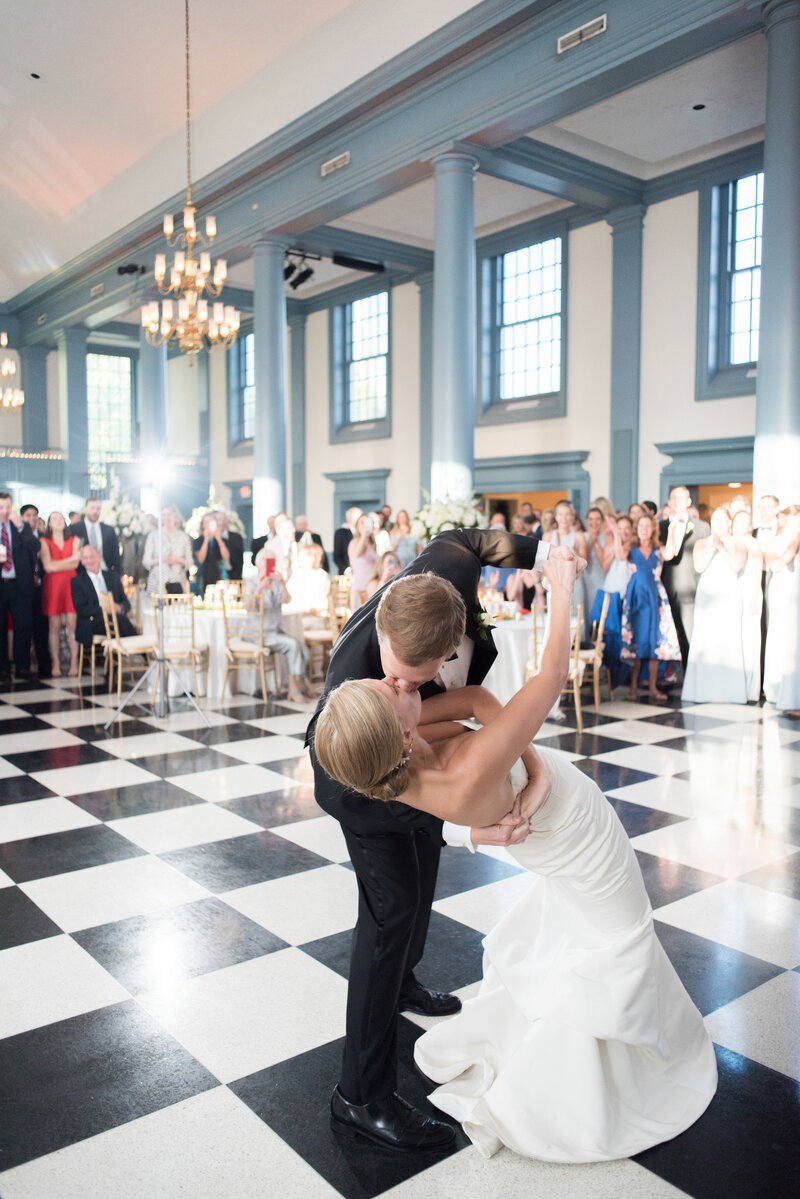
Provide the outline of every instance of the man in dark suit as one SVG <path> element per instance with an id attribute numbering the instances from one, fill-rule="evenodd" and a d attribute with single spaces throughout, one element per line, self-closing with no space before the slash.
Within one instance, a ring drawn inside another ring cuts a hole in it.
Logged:
<path id="1" fill-rule="evenodd" d="M 95 498 L 88 498 L 85 504 L 84 518 L 70 525 L 67 535 L 80 537 L 82 544 L 92 544 L 101 555 L 103 569 L 115 572 L 120 571 L 120 562 L 119 541 L 115 530 L 110 526 L 100 521 L 101 501 Z"/>
<path id="2" fill-rule="evenodd" d="M 334 647 L 320 704 L 308 728 L 315 774 L 315 797 L 322 808 L 340 821 L 359 885 L 359 912 L 352 945 L 342 1077 L 331 1101 L 333 1127 L 400 1149 L 434 1148 L 452 1142 L 452 1128 L 412 1108 L 396 1095 L 398 1010 L 440 1016 L 460 1009 L 458 998 L 429 991 L 416 978 L 413 972 L 423 953 L 442 842 L 442 821 L 398 802 L 379 803 L 341 786 L 324 773 L 312 752 L 315 720 L 328 692 L 347 678 L 383 678 L 401 690 L 420 689 L 423 697 L 452 686 L 482 682 L 497 654 L 476 595 L 482 566 L 532 568 L 552 552 L 572 558 L 571 550 L 497 530 L 462 529 L 440 534 L 391 585 L 372 596 L 350 618 Z M 448 840 L 455 844 L 506 844 L 522 835 L 510 819 L 489 829 L 452 830 Z M 379 614 L 380 638 L 375 614 L 384 596 L 388 597 Z"/>
<path id="3" fill-rule="evenodd" d="M 298 543 L 308 544 L 309 538 L 312 543 L 319 545 L 323 550 L 321 565 L 322 569 L 329 573 L 329 563 L 327 554 L 324 549 L 321 537 L 318 533 L 308 531 L 308 519 L 306 515 L 297 515 L 294 521 L 295 535 L 295 541 Z"/>
<path id="4" fill-rule="evenodd" d="M 349 566 L 348 546 L 354 535 L 357 522 L 362 514 L 361 508 L 351 507 L 345 512 L 345 522 L 334 532 L 333 557 L 339 575 L 344 574 Z"/>
<path id="5" fill-rule="evenodd" d="M 24 679 L 30 679 L 30 657 L 32 626 L 35 563 L 38 555 L 38 542 L 28 524 L 24 522 L 19 514 L 12 512 L 13 501 L 10 493 L 3 491 L 0 495 L 0 681 L 10 680 L 7 631 L 9 612 L 13 621 L 13 651 L 15 674 Z"/>
<path id="6" fill-rule="evenodd" d="M 118 571 L 102 570 L 100 554 L 92 544 L 82 546 L 80 557 L 81 561 L 74 576 L 70 581 L 71 595 L 76 614 L 75 641 L 90 648 L 94 634 L 105 634 L 105 629 L 100 601 L 100 594 L 107 591 L 112 595 L 116 609 L 120 636 L 132 636 L 136 631 L 126 615 L 131 606 L 124 593 L 121 577 Z"/>
<path id="7" fill-rule="evenodd" d="M 679 485 L 671 489 L 669 495 L 670 519 L 659 521 L 659 534 L 663 549 L 662 581 L 666 590 L 676 628 L 684 672 L 686 667 L 693 626 L 694 602 L 699 575 L 694 566 L 693 549 L 696 542 L 710 534 L 709 524 L 699 519 L 692 519 L 689 510 L 692 503 L 690 492 L 685 486 Z"/>
<path id="8" fill-rule="evenodd" d="M 49 621 L 47 616 L 42 614 L 42 597 L 44 568 L 37 548 L 37 556 L 34 566 L 33 619 L 33 644 L 36 656 L 38 675 L 43 679 L 51 677 L 52 665 L 49 647 Z M 28 503 L 20 506 L 20 515 L 25 523 L 28 524 L 38 543 L 41 536 L 38 519 L 39 511 L 36 505 Z"/>

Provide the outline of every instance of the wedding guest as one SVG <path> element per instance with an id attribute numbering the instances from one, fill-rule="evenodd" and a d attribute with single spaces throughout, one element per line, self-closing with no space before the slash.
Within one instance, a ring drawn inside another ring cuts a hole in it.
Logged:
<path id="1" fill-rule="evenodd" d="M 0 490 L 0 682 L 10 681 L 7 631 L 9 614 L 13 621 L 13 654 L 16 677 L 27 680 L 31 679 L 30 664 L 35 564 L 40 546 L 30 527 L 19 514 L 12 511 L 13 503 L 10 493 Z"/>
<path id="2" fill-rule="evenodd" d="M 100 521 L 101 501 L 96 498 L 88 497 L 85 503 L 84 518 L 71 523 L 68 529 L 68 536 L 78 536 L 83 544 L 91 544 L 97 549 L 101 556 L 103 570 L 119 571 L 120 567 L 119 541 L 115 529 Z"/>
<path id="3" fill-rule="evenodd" d="M 349 567 L 348 547 L 355 534 L 358 521 L 362 514 L 362 510 L 354 505 L 346 511 L 344 523 L 334 532 L 333 558 L 339 575 L 343 575 Z"/>
<path id="4" fill-rule="evenodd" d="M 34 564 L 33 618 L 33 631 L 32 636 L 37 665 L 37 672 L 40 679 L 51 677 L 51 660 L 49 646 L 49 619 L 42 611 L 42 592 L 44 572 L 40 555 Z M 46 525 L 40 516 L 37 506 L 31 503 L 27 503 L 20 506 L 20 515 L 24 522 L 28 524 L 39 543 L 46 531 Z"/>
<path id="5" fill-rule="evenodd" d="M 734 512 L 732 519 L 732 533 L 737 542 L 743 545 L 747 552 L 747 562 L 739 580 L 742 597 L 742 634 L 748 703 L 758 701 L 761 689 L 761 617 L 763 601 L 762 586 L 764 563 L 764 554 L 752 532 L 752 522 L 750 508 L 746 504 Z"/>
<path id="6" fill-rule="evenodd" d="M 70 526 L 79 520 L 80 520 L 80 512 L 71 509 L 68 513 L 68 519 Z"/>
<path id="7" fill-rule="evenodd" d="M 669 497 L 671 515 L 669 521 L 662 521 L 659 526 L 659 534 L 663 547 L 663 583 L 668 596 L 679 643 L 681 660 L 685 671 L 688 659 L 689 643 L 692 635 L 695 593 L 697 588 L 698 574 L 693 562 L 693 548 L 698 539 L 709 537 L 710 531 L 708 524 L 691 515 L 692 502 L 689 489 L 682 485 L 677 485 L 670 490 Z"/>
<path id="8" fill-rule="evenodd" d="M 588 557 L 587 543 L 583 532 L 574 528 L 575 509 L 569 500 L 559 500 L 554 508 L 554 525 L 548 533 L 544 534 L 544 541 L 554 546 L 566 546 L 575 554 L 587 561 Z M 577 580 L 573 593 L 573 605 L 582 605 L 584 620 L 588 612 L 585 578 L 583 573 Z"/>
<path id="9" fill-rule="evenodd" d="M 505 531 L 506 529 L 506 519 L 505 514 L 501 511 L 497 511 L 491 515 L 489 523 L 489 528 Z"/>
<path id="10" fill-rule="evenodd" d="M 350 594 L 350 607 L 353 612 L 364 602 L 364 594 L 367 582 L 371 576 L 378 558 L 374 532 L 374 523 L 372 514 L 361 514 L 356 523 L 356 534 L 347 546 L 348 559 L 352 572 L 352 580 Z"/>
<path id="11" fill-rule="evenodd" d="M 309 541 L 319 546 L 323 550 L 322 563 L 322 569 L 327 573 L 329 569 L 328 557 L 324 549 L 320 534 L 309 530 L 308 525 L 308 517 L 304 514 L 300 514 L 294 518 L 295 539 L 298 544 L 307 544 Z"/>
<path id="12" fill-rule="evenodd" d="M 655 518 L 657 516 L 658 508 L 654 501 L 650 500 L 642 500 L 640 503 L 643 512 Z"/>
<path id="13" fill-rule="evenodd" d="M 311 690 L 307 676 L 309 653 L 307 646 L 285 632 L 281 625 L 281 613 L 282 605 L 289 602 L 290 597 L 283 574 L 277 569 L 271 574 L 266 574 L 266 555 L 260 562 L 256 591 L 264 595 L 264 644 L 273 651 L 286 657 L 289 677 L 288 698 L 290 702 L 305 704 L 317 698 Z"/>
<path id="14" fill-rule="evenodd" d="M 372 518 L 375 541 L 375 547 L 379 557 L 391 550 L 391 543 L 389 531 L 385 526 L 386 519 L 383 510 L 375 512 L 370 512 L 369 515 Z"/>
<path id="15" fill-rule="evenodd" d="M 610 516 L 615 517 L 616 511 L 612 503 L 607 497 L 600 496 L 592 501 L 591 508 L 598 508 L 601 512 L 605 520 Z"/>
<path id="16" fill-rule="evenodd" d="M 384 527 L 390 534 L 392 531 L 394 526 L 394 522 L 392 522 L 391 517 L 392 509 L 390 505 L 384 504 L 380 509 L 383 520 Z"/>
<path id="17" fill-rule="evenodd" d="M 743 611 L 740 578 L 747 561 L 747 548 L 732 536 L 730 512 L 725 505 L 712 512 L 709 537 L 697 540 L 693 548 L 694 566 L 699 576 L 694 605 L 694 622 L 682 692 L 682 701 L 692 703 L 709 702 L 746 703 L 748 699 L 747 675 L 742 636 Z"/>
<path id="18" fill-rule="evenodd" d="M 544 539 L 545 535 L 550 532 L 554 525 L 555 521 L 555 516 L 553 508 L 547 508 L 542 511 L 541 518 L 542 538 Z"/>
<path id="19" fill-rule="evenodd" d="M 330 588 L 330 576 L 322 565 L 324 553 L 322 547 L 315 543 L 310 545 L 302 545 L 298 546 L 297 564 L 286 584 L 293 607 L 304 613 L 304 627 L 311 628 L 320 627 L 323 613 L 327 613 Z"/>
<path id="20" fill-rule="evenodd" d="M 266 542 L 271 538 L 275 536 L 275 529 L 276 515 L 270 515 L 267 519 L 267 533 L 251 540 L 250 548 L 251 562 L 255 565 L 257 555 Z"/>
<path id="21" fill-rule="evenodd" d="M 401 572 L 402 565 L 397 555 L 390 550 L 379 558 L 371 577 L 367 582 L 365 590 L 365 598 L 368 598 Z"/>
<path id="22" fill-rule="evenodd" d="M 586 608 L 585 613 L 586 637 L 590 637 L 591 627 L 589 616 L 597 591 L 605 589 L 605 579 L 614 557 L 614 549 L 613 536 L 605 531 L 606 519 L 601 509 L 595 505 L 586 512 L 586 532 L 587 566 L 584 576 L 585 582 Z"/>
<path id="23" fill-rule="evenodd" d="M 604 580 L 603 589 L 608 592 L 619 594 L 620 598 L 624 600 L 631 572 L 629 560 L 629 553 L 633 532 L 631 521 L 625 514 L 616 518 L 612 516 L 607 517 L 607 528 L 613 540 L 613 556 Z"/>
<path id="24" fill-rule="evenodd" d="M 779 512 L 777 533 L 766 548 L 766 565 L 772 576 L 769 592 L 770 605 L 765 662 L 764 689 L 767 701 L 774 704 L 777 710 L 794 719 L 800 718 L 800 554 L 800 505 L 789 505 Z"/>
<path id="25" fill-rule="evenodd" d="M 275 559 L 277 569 L 288 579 L 297 563 L 298 543 L 295 526 L 291 519 L 285 512 L 280 512 L 275 519 L 275 535 L 269 538 L 256 556 L 256 565 L 263 555 Z"/>
<path id="26" fill-rule="evenodd" d="M 662 555 L 659 545 L 658 530 L 651 516 L 641 516 L 629 550 L 629 560 L 634 569 L 629 581 L 623 606 L 621 658 L 632 663 L 632 673 L 628 699 L 635 703 L 638 697 L 638 682 L 642 663 L 648 660 L 649 678 L 649 695 L 652 700 L 663 700 L 667 698 L 656 686 L 659 661 L 677 660 L 680 655 L 675 626 L 671 616 L 669 602 L 661 579 Z"/>
<path id="27" fill-rule="evenodd" d="M 519 611 L 530 611 L 538 601 L 544 606 L 545 602 L 544 593 L 534 571 L 519 569 L 512 572 L 505 585 L 505 591 L 506 599 L 510 602 L 515 602 Z"/>
<path id="28" fill-rule="evenodd" d="M 76 615 L 71 592 L 71 583 L 80 560 L 80 540 L 77 536 L 68 537 L 66 522 L 62 513 L 54 511 L 49 516 L 46 534 L 40 541 L 40 557 L 44 574 L 42 589 L 42 612 L 48 618 L 49 630 L 49 647 L 52 677 L 60 677 L 60 640 L 62 617 L 66 625 L 70 657 L 69 677 L 76 677 L 78 673 L 78 644 L 75 639 Z"/>
<path id="29" fill-rule="evenodd" d="M 768 494 L 760 498 L 757 506 L 758 524 L 753 533 L 764 555 L 769 545 L 778 532 L 778 519 L 780 504 L 778 497 Z M 762 696 L 764 689 L 764 677 L 766 644 L 769 619 L 769 590 L 772 579 L 772 572 L 767 567 L 765 556 L 762 577 L 761 647 L 761 666 Z"/>
<path id="30" fill-rule="evenodd" d="M 76 615 L 75 640 L 88 648 L 92 643 L 93 635 L 105 635 L 105 626 L 99 597 L 101 593 L 110 593 L 114 602 L 120 637 L 133 636 L 136 631 L 127 616 L 131 606 L 124 592 L 119 572 L 103 570 L 101 555 L 91 543 L 81 547 L 79 564 L 70 582 L 71 596 Z"/>
<path id="31" fill-rule="evenodd" d="M 639 503 L 634 502 L 628 507 L 627 514 L 634 528 L 638 527 L 638 521 L 645 511 Z"/>
<path id="32" fill-rule="evenodd" d="M 161 590 L 177 595 L 184 591 L 189 569 L 192 563 L 192 545 L 189 537 L 183 528 L 183 518 L 175 505 L 165 505 L 162 511 L 162 562 L 158 557 L 158 529 L 149 532 L 145 542 L 143 557 L 143 566 L 148 572 L 147 591 L 152 594 Z"/>
<path id="33" fill-rule="evenodd" d="M 398 511 L 396 520 L 390 534 L 391 547 L 400 560 L 403 568 L 409 565 L 422 550 L 422 542 L 412 533 L 409 515 L 405 508 Z"/>
<path id="34" fill-rule="evenodd" d="M 202 521 L 201 535 L 192 542 L 192 548 L 197 562 L 201 569 L 201 594 L 210 585 L 217 583 L 223 576 L 232 579 L 241 579 L 244 553 L 244 545 L 241 535 L 228 529 L 227 515 L 223 512 L 216 510 L 205 514 Z"/>

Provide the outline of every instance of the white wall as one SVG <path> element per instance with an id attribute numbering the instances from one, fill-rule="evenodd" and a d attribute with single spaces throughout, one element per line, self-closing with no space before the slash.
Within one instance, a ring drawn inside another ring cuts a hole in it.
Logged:
<path id="1" fill-rule="evenodd" d="M 655 443 L 662 442 L 754 435 L 755 428 L 755 396 L 695 402 L 695 363 L 697 315 L 698 193 L 693 192 L 651 206 L 646 213 L 644 226 L 643 259 L 639 496 L 659 500 L 660 471 L 672 460 L 656 451 Z"/>
<path id="2" fill-rule="evenodd" d="M 199 426 L 198 403 L 199 369 L 197 362 L 186 354 L 167 361 L 167 441 L 168 453 L 174 456 L 195 456 L 199 451 Z"/>

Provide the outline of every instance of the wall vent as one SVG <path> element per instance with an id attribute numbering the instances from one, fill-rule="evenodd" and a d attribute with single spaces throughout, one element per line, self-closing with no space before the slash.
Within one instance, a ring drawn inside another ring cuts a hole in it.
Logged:
<path id="1" fill-rule="evenodd" d="M 105 289 L 103 283 L 99 283 L 90 288 L 90 297 L 95 298 L 103 294 Z"/>
<path id="2" fill-rule="evenodd" d="M 561 54 L 606 31 L 607 27 L 607 13 L 560 37 L 557 42 L 557 53 Z"/>
<path id="3" fill-rule="evenodd" d="M 322 164 L 320 170 L 323 178 L 337 170 L 349 165 L 351 160 L 350 152 L 346 151 L 327 161 Z"/>

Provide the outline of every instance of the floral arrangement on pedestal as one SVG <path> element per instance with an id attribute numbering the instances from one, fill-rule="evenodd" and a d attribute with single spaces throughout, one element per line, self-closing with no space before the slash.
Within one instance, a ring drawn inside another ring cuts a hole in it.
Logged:
<path id="1" fill-rule="evenodd" d="M 432 500 L 425 491 L 428 501 L 417 513 L 411 523 L 412 534 L 421 540 L 429 541 L 440 532 L 460 528 L 484 528 L 488 523 L 482 511 L 475 506 L 475 497 L 471 495 L 464 498 L 459 498 L 447 496 L 440 500 Z"/>
<path id="2" fill-rule="evenodd" d="M 203 517 L 212 511 L 222 513 L 227 517 L 228 526 L 230 530 L 239 534 L 244 535 L 244 526 L 237 513 L 226 508 L 217 502 L 215 488 L 213 483 L 210 488 L 208 497 L 205 505 L 194 508 L 189 518 L 185 523 L 185 530 L 193 540 L 201 535 Z"/>
<path id="3" fill-rule="evenodd" d="M 108 498 L 101 503 L 100 521 L 114 528 L 120 540 L 126 540 L 144 535 L 149 531 L 150 526 L 142 509 L 130 500 L 122 496 L 119 478 L 111 471 Z"/>

